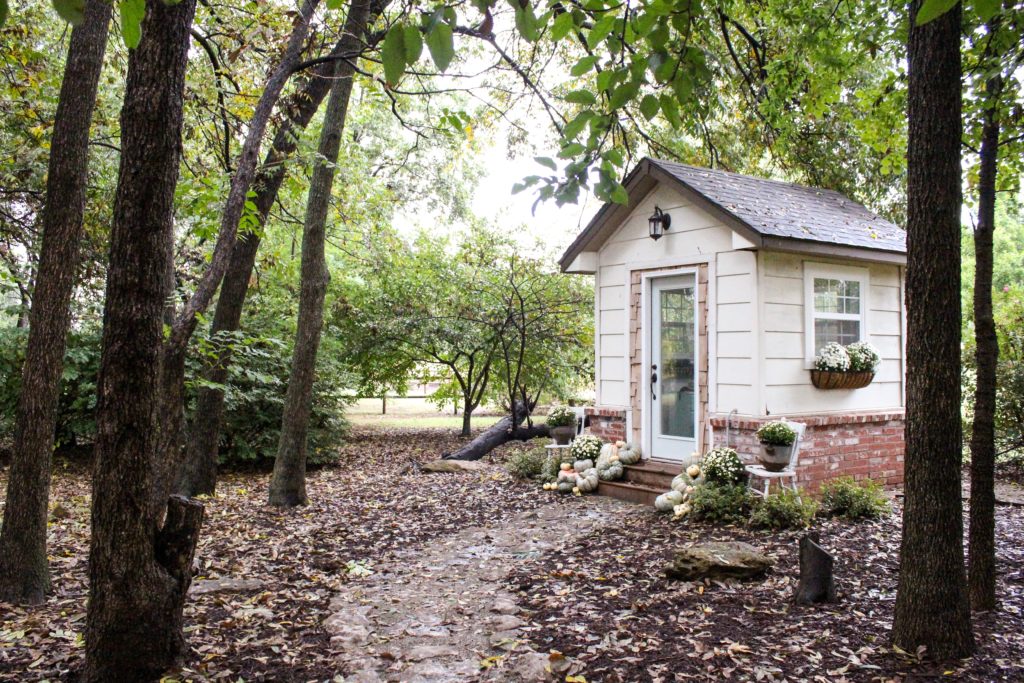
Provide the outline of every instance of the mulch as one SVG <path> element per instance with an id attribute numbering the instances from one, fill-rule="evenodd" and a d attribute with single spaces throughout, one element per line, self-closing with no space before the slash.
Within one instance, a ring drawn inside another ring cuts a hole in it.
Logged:
<path id="1" fill-rule="evenodd" d="M 821 608 L 796 608 L 789 603 L 797 575 L 796 532 L 768 533 L 676 523 L 643 508 L 625 509 L 619 521 L 566 552 L 523 559 L 508 581 L 530 618 L 526 631 L 537 649 L 560 651 L 577 659 L 586 681 L 759 680 L 859 681 L 864 680 L 1024 680 L 1024 545 L 1024 508 L 997 508 L 1001 607 L 992 614 L 974 616 L 980 652 L 974 658 L 939 668 L 893 650 L 888 643 L 896 581 L 899 517 L 861 525 L 829 520 L 817 524 L 824 545 L 837 555 L 840 604 Z M 555 500 L 570 506 L 586 506 L 589 500 L 547 494 L 498 472 L 426 475 L 414 467 L 454 448 L 461 441 L 444 430 L 356 430 L 338 466 L 309 473 L 310 506 L 282 512 L 266 506 L 268 476 L 257 472 L 223 476 L 216 498 L 207 501 L 207 517 L 197 556 L 197 579 L 247 579 L 259 581 L 258 589 L 191 596 L 184 614 L 191 653 L 178 679 L 204 681 L 327 681 L 345 673 L 331 657 L 322 625 L 332 595 L 343 584 L 399 550 L 416 547 L 470 526 L 497 523 Z M 83 658 L 89 516 L 89 480 L 83 467 L 57 468 L 53 483 L 50 545 L 54 592 L 45 605 L 28 609 L 0 604 L 0 681 L 74 680 Z M 748 583 L 672 584 L 659 574 L 672 548 L 713 539 L 743 539 L 775 556 L 778 565 L 765 580 Z M 503 456 L 521 447 L 504 446 Z"/>
<path id="2" fill-rule="evenodd" d="M 817 521 L 814 528 L 835 558 L 839 603 L 802 608 L 791 603 L 799 572 L 797 546 L 801 532 L 762 532 L 734 527 L 718 528 L 676 521 L 643 508 L 624 514 L 621 523 L 594 536 L 567 553 L 539 558 L 518 567 L 508 583 L 532 615 L 527 632 L 536 649 L 557 651 L 575 659 L 587 681 L 674 681 L 683 680 L 830 681 L 950 680 L 965 681 L 1022 681 L 1024 672 L 1024 511 L 1015 507 L 997 508 L 1000 607 L 996 612 L 974 615 L 978 652 L 973 658 L 939 665 L 927 663 L 916 653 L 903 653 L 891 647 L 890 638 L 898 574 L 899 511 L 878 522 Z M 777 564 L 765 579 L 746 582 L 672 582 L 661 574 L 675 548 L 711 541 L 746 541 L 773 557 Z"/>

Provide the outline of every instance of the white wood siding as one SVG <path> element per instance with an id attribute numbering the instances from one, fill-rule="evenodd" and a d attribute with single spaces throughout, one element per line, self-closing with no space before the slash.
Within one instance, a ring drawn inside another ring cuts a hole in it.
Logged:
<path id="1" fill-rule="evenodd" d="M 758 257 L 760 277 L 762 336 L 762 398 L 767 415 L 782 415 L 901 408 L 904 403 L 903 381 L 904 369 L 901 351 L 903 344 L 902 287 L 899 266 L 884 264 L 855 264 L 869 269 L 869 284 L 867 296 L 867 339 L 880 350 L 882 363 L 871 386 L 856 390 L 819 390 L 812 386 L 805 356 L 804 301 L 804 264 L 810 262 L 851 266 L 851 262 L 774 252 L 761 252 Z"/>
<path id="2" fill-rule="evenodd" d="M 716 357 L 708 360 L 715 364 L 717 384 L 712 412 L 727 413 L 735 410 L 742 415 L 758 414 L 758 399 L 759 383 L 757 322 L 758 318 L 757 265 L 756 253 L 752 251 L 731 251 L 717 254 L 716 265 L 715 301 L 717 320 L 716 338 L 717 342 Z"/>

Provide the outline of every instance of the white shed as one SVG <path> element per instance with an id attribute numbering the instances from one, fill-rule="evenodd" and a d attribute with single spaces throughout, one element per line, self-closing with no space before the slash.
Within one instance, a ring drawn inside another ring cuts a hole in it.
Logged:
<path id="1" fill-rule="evenodd" d="M 681 462 L 727 439 L 741 451 L 754 448 L 753 431 L 764 421 L 784 417 L 808 424 L 799 476 L 807 486 L 838 474 L 877 478 L 891 485 L 902 482 L 905 317 L 904 310 L 905 231 L 837 192 L 646 158 L 627 178 L 628 206 L 606 204 L 561 257 L 564 272 L 593 274 L 595 281 L 596 406 L 591 410 L 590 431 L 607 438 L 633 440 L 654 461 Z M 870 341 L 881 353 L 882 362 L 869 386 L 857 389 L 820 389 L 812 384 L 810 369 L 817 351 L 828 342 Z M 652 216 L 668 215 L 663 235 L 652 240 Z"/>

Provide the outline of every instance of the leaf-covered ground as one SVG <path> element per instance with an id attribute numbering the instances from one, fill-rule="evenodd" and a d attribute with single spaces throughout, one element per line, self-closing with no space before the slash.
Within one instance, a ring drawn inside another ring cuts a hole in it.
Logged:
<path id="1" fill-rule="evenodd" d="M 579 660 L 574 670 L 589 681 L 756 680 L 867 681 L 938 675 L 947 680 L 1024 680 L 1024 508 L 1000 507 L 997 512 L 1001 605 L 998 612 L 974 618 L 980 649 L 977 657 L 939 670 L 894 652 L 887 644 L 896 582 L 898 518 L 860 525 L 831 521 L 818 524 L 825 545 L 837 554 L 841 603 L 827 608 L 796 608 L 789 604 L 797 572 L 796 533 L 773 534 L 677 524 L 640 507 L 566 552 L 523 557 L 506 585 L 520 600 L 528 636 L 537 651 L 557 650 Z M 265 507 L 267 474 L 229 474 L 222 481 L 217 498 L 207 501 L 207 520 L 198 554 L 197 584 L 213 579 L 249 580 L 248 589 L 192 595 L 185 612 L 192 655 L 180 676 L 181 680 L 328 681 L 347 674 L 330 654 L 323 625 L 332 595 L 366 569 L 404 549 L 417 549 L 476 524 L 498 525 L 540 505 L 586 506 L 589 501 L 546 494 L 497 472 L 427 475 L 413 467 L 457 446 L 459 440 L 439 430 L 377 430 L 356 432 L 338 466 L 309 474 L 309 507 L 283 512 Z M 50 544 L 55 592 L 43 607 L 21 608 L 0 604 L 0 681 L 72 680 L 81 663 L 85 610 L 89 488 L 87 472 L 61 467 L 54 479 Z M 776 556 L 777 568 L 761 583 L 700 585 L 668 582 L 659 573 L 672 549 L 696 540 L 744 539 Z"/>

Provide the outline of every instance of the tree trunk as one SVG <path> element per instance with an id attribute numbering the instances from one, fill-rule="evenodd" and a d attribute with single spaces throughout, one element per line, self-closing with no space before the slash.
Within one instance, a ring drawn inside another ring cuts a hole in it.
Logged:
<path id="1" fill-rule="evenodd" d="M 469 398 L 464 398 L 464 402 L 462 420 L 461 437 L 469 437 L 471 434 L 471 418 L 474 408 Z"/>
<path id="2" fill-rule="evenodd" d="M 130 52 L 121 120 L 121 160 L 113 214 L 98 389 L 96 459 L 92 490 L 92 529 L 90 546 L 85 681 L 143 681 L 157 678 L 183 656 L 182 610 L 191 576 L 191 558 L 202 517 L 202 506 L 179 498 L 161 510 L 153 504 L 155 461 L 168 455 L 158 451 L 162 421 L 159 412 L 165 305 L 173 287 L 167 276 L 173 253 L 174 196 L 180 161 L 184 81 L 195 0 L 169 5 L 159 0 L 148 1 L 140 45 Z"/>
<path id="3" fill-rule="evenodd" d="M 51 460 L 67 332 L 70 320 L 69 309 L 77 272 L 86 196 L 89 133 L 107 40 L 112 7 L 101 0 L 88 1 L 83 22 L 72 31 L 52 137 L 48 166 L 46 203 L 42 215 L 42 247 L 30 315 L 29 338 L 23 368 L 5 510 L 0 535 L 0 601 L 20 603 L 41 603 L 50 587 L 46 542 Z"/>
<path id="4" fill-rule="evenodd" d="M 517 440 L 524 441 L 534 438 L 548 435 L 549 431 L 547 425 L 534 425 L 525 429 L 519 427 L 528 417 L 529 411 L 523 409 L 522 404 L 517 403 L 514 417 L 506 416 L 480 434 L 474 439 L 453 452 L 444 454 L 442 459 L 457 460 L 479 460 L 496 448 L 510 441 Z"/>
<path id="5" fill-rule="evenodd" d="M 930 23 L 918 26 L 913 22 L 921 1 L 913 0 L 911 12 L 908 52 L 908 196 L 906 301 L 908 318 L 905 495 L 899 581 L 893 628 L 894 643 L 910 653 L 925 645 L 928 657 L 941 659 L 965 657 L 974 650 L 964 568 L 963 525 L 960 482 L 962 442 L 960 407 L 960 305 L 961 111 L 960 4 Z"/>
<path id="6" fill-rule="evenodd" d="M 269 505 L 281 507 L 292 507 L 306 504 L 305 474 L 308 424 L 311 408 L 316 359 L 322 326 L 324 301 L 330 277 L 325 258 L 326 225 L 341 138 L 352 88 L 353 66 L 348 62 L 336 62 L 335 83 L 331 89 L 318 148 L 318 159 L 312 173 L 303 234 L 299 310 L 295 343 L 282 420 L 281 434 L 269 494 Z M 369 0 L 352 0 L 345 26 L 346 33 L 356 36 L 364 35 L 369 13 Z"/>
<path id="7" fill-rule="evenodd" d="M 997 76 L 989 79 L 986 92 L 993 102 L 985 112 L 980 151 L 979 196 L 979 217 L 975 235 L 975 256 L 974 307 L 977 381 L 971 442 L 969 552 L 969 591 L 972 608 L 976 610 L 992 610 L 996 605 L 995 535 L 994 522 L 995 499 L 994 494 L 996 379 L 999 348 L 992 308 L 993 236 L 995 225 L 996 181 L 1000 127 L 998 109 L 1003 80 Z"/>
<path id="8" fill-rule="evenodd" d="M 318 66 L 302 89 L 294 95 L 283 109 L 285 116 L 274 136 L 272 145 L 265 158 L 256 191 L 255 202 L 259 224 L 257 228 L 236 240 L 218 297 L 211 329 L 211 339 L 238 329 L 264 225 L 287 173 L 287 160 L 296 150 L 300 132 L 306 128 L 330 90 L 333 82 L 334 62 L 328 62 Z M 219 443 L 224 411 L 224 392 L 219 389 L 204 387 L 199 389 L 185 461 L 178 479 L 177 490 L 184 495 L 214 494 L 216 484 Z M 226 384 L 231 358 L 231 347 L 221 347 L 203 369 L 204 379 L 218 385 Z M 362 37 L 346 32 L 332 51 L 332 55 L 355 55 L 361 49 Z M 351 88 L 351 78 L 338 86 Z"/>

